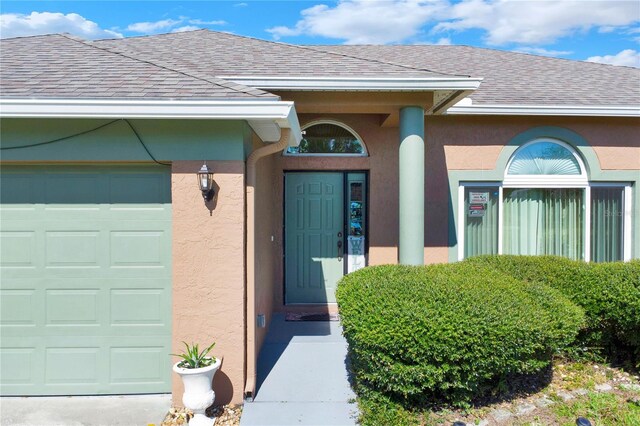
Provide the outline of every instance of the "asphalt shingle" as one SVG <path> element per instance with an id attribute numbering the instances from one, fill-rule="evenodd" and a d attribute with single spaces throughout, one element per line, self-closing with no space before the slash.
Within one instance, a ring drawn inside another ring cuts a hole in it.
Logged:
<path id="1" fill-rule="evenodd" d="M 430 69 L 445 73 L 463 73 L 484 78 L 480 86 L 471 96 L 473 104 L 484 105 L 502 104 L 515 105 L 640 106 L 640 69 L 545 57 L 528 54 L 465 46 L 405 45 L 382 46 L 378 45 L 313 46 L 320 51 L 329 51 L 362 58 L 375 58 L 379 60 L 411 67 Z"/>
<path id="2" fill-rule="evenodd" d="M 392 64 L 372 58 L 363 59 L 308 47 L 268 41 L 207 30 L 118 39 L 94 41 L 95 45 L 174 69 L 196 74 L 205 77 L 225 76 L 338 77 L 444 77 L 449 75 L 422 69 Z"/>
<path id="3" fill-rule="evenodd" d="M 484 78 L 480 88 L 470 95 L 474 105 L 621 106 L 640 106 L 640 69 L 598 64 L 465 46 L 400 45 L 386 46 L 375 45 L 301 46 L 279 43 L 207 30 L 87 42 L 64 35 L 40 36 L 1 40 L 0 83 L 3 97 L 59 97 L 215 99 L 278 98 L 268 92 L 221 79 L 220 76 L 285 77 L 438 77 L 467 76 Z"/>
<path id="4" fill-rule="evenodd" d="M 106 98 L 113 99 L 130 98 L 157 99 L 224 99 L 279 98 L 273 94 L 219 79 L 195 76 L 108 51 L 68 35 L 52 35 L 4 39 L 0 41 L 0 93 L 3 98 Z"/>

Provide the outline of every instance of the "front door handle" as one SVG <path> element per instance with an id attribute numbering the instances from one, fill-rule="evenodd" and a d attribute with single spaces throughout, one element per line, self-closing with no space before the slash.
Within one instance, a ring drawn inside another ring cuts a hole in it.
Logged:
<path id="1" fill-rule="evenodd" d="M 337 244 L 338 252 L 338 260 L 341 261 L 343 256 L 342 251 L 342 244 L 343 246 L 342 240 L 338 240 Z"/>

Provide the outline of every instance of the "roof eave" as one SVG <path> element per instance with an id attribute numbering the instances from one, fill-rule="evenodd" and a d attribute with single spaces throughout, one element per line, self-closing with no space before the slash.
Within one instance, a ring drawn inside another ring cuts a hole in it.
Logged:
<path id="1" fill-rule="evenodd" d="M 450 115 L 504 115 L 551 116 L 593 116 L 616 117 L 640 117 L 640 107 L 636 106 L 600 106 L 596 105 L 592 106 L 574 105 L 497 105 L 456 105 L 449 108 L 445 114 Z"/>
<path id="2" fill-rule="evenodd" d="M 280 135 L 279 128 L 291 128 L 290 145 L 295 146 L 301 141 L 300 127 L 293 102 L 268 100 L 159 100 L 121 99 L 117 100 L 93 99 L 46 99 L 2 98 L 0 102 L 0 118 L 119 118 L 142 119 L 198 119 L 221 120 L 246 120 L 264 142 L 278 142 Z"/>
<path id="3" fill-rule="evenodd" d="M 480 85 L 482 78 L 460 77 L 403 77 L 399 78 L 391 77 L 290 77 L 240 76 L 216 76 L 220 78 L 240 84 L 265 90 L 302 91 L 416 91 L 453 90 L 475 91 Z"/>

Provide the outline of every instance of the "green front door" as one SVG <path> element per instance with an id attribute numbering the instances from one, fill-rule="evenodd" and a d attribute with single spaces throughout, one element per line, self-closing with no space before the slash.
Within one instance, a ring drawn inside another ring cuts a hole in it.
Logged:
<path id="1" fill-rule="evenodd" d="M 285 298 L 287 304 L 304 303 L 322 304 L 335 302 L 335 288 L 338 281 L 344 274 L 345 269 L 343 255 L 344 241 L 344 173 L 286 173 L 285 178 Z"/>
<path id="2" fill-rule="evenodd" d="M 100 166 L 91 167 L 35 166 L 3 166 L 0 181 L 0 387 L 2 395 L 61 395 L 171 392 L 171 208 L 170 175 L 165 167 Z"/>

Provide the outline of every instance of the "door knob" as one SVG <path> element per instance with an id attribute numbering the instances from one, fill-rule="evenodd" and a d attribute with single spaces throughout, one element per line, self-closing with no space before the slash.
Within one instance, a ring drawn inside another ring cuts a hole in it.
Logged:
<path id="1" fill-rule="evenodd" d="M 342 252 L 342 246 L 343 244 L 341 240 L 338 240 L 337 244 L 338 252 L 338 260 L 341 261 L 343 255 Z"/>

